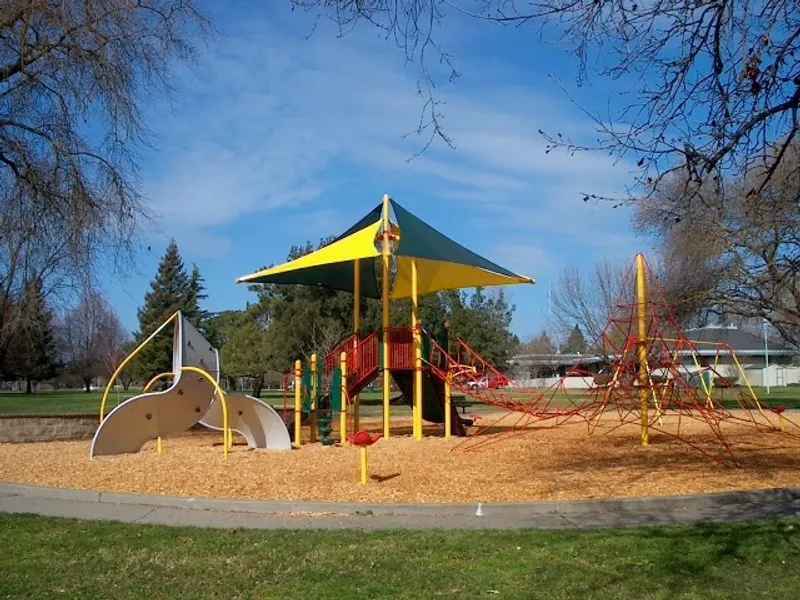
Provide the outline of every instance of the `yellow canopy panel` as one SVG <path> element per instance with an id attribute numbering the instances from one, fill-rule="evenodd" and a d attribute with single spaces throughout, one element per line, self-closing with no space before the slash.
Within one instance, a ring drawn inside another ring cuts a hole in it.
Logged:
<path id="1" fill-rule="evenodd" d="M 342 239 L 311 253 L 280 265 L 265 269 L 249 275 L 238 278 L 236 283 L 252 282 L 256 283 L 275 275 L 286 274 L 293 272 L 360 259 L 373 258 L 381 255 L 376 247 L 375 238 L 382 222 L 378 221 Z M 310 283 L 304 280 L 297 283 Z"/>
<path id="2" fill-rule="evenodd" d="M 473 266 L 442 261 L 417 258 L 417 291 L 419 296 L 441 290 L 528 283 L 536 283 L 533 279 L 527 276 L 512 274 L 508 275 Z M 392 297 L 396 299 L 410 297 L 412 293 L 411 264 L 413 257 L 396 257 L 397 273 Z"/>

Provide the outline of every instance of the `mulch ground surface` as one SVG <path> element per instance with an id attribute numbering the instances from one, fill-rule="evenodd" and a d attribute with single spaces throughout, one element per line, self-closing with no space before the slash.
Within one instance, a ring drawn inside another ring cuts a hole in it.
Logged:
<path id="1" fill-rule="evenodd" d="M 800 487 L 800 440 L 777 433 L 763 433 L 736 425 L 724 426 L 725 436 L 741 466 L 729 467 L 666 435 L 653 433 L 649 448 L 639 446 L 639 432 L 634 425 L 588 435 L 586 424 L 570 424 L 508 437 L 474 451 L 463 451 L 458 438 L 443 439 L 440 427 L 426 427 L 426 438 L 420 442 L 410 438 L 410 420 L 394 422 L 392 439 L 383 439 L 369 449 L 369 485 L 359 485 L 359 456 L 357 447 L 310 444 L 288 452 L 249 449 L 237 438 L 227 460 L 223 460 L 221 433 L 191 433 L 165 439 L 163 455 L 155 453 L 155 443 L 148 443 L 140 453 L 89 459 L 90 442 L 60 442 L 0 445 L 0 481 L 68 488 L 201 497 L 282 500 L 373 502 L 498 502 L 654 496 L 781 487 Z M 703 422 L 683 423 L 682 435 L 713 454 L 719 446 Z M 361 419 L 366 428 L 377 431 L 381 425 L 378 419 Z"/>

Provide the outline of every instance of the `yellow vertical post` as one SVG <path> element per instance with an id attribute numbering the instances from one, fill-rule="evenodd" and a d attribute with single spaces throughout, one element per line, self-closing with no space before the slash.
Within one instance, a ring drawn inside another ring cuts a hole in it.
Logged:
<path id="1" fill-rule="evenodd" d="M 449 371 L 444 381 L 445 407 L 445 438 L 451 437 L 452 426 L 451 421 L 451 409 L 452 401 L 451 397 L 450 376 Z"/>
<path id="2" fill-rule="evenodd" d="M 643 447 L 649 445 L 649 429 L 648 396 L 647 389 L 649 381 L 649 370 L 647 356 L 647 329 L 645 267 L 643 254 L 639 253 L 636 256 L 636 293 L 638 336 L 638 381 L 640 401 L 641 431 L 641 443 Z"/>
<path id="3" fill-rule="evenodd" d="M 296 360 L 294 372 L 295 377 L 294 380 L 294 445 L 299 448 L 301 445 L 301 422 L 302 400 L 302 366 L 300 360 Z"/>
<path id="4" fill-rule="evenodd" d="M 348 392 L 347 387 L 347 356 L 346 352 L 341 352 L 340 359 L 341 381 L 341 399 L 340 422 L 340 440 L 343 445 L 346 441 L 347 437 L 347 396 Z"/>
<path id="5" fill-rule="evenodd" d="M 413 434 L 415 439 L 422 440 L 422 417 L 421 413 L 422 401 L 422 341 L 419 314 L 418 283 L 418 276 L 416 259 L 412 258 L 411 263 L 411 271 L 412 287 L 411 302 L 413 343 L 414 351 L 414 368 L 412 412 L 413 422 Z"/>
<path id="6" fill-rule="evenodd" d="M 390 198 L 388 194 L 383 196 L 382 222 L 383 237 L 382 252 L 382 320 L 383 338 L 382 342 L 383 394 L 383 438 L 390 439 L 390 392 L 391 376 L 389 370 L 390 360 L 389 353 L 390 349 L 389 338 L 390 314 L 390 248 L 390 222 L 389 218 L 390 204 Z"/>
<path id="7" fill-rule="evenodd" d="M 318 389 L 318 368 L 317 355 L 313 353 L 310 358 L 311 386 L 310 395 L 311 393 L 310 420 L 310 440 L 312 443 L 316 442 L 317 427 Z"/>
<path id="8" fill-rule="evenodd" d="M 360 321 L 361 286 L 360 269 L 360 259 L 355 259 L 354 264 L 354 295 L 353 318 L 354 348 L 354 365 L 360 365 L 360 358 L 358 352 Z M 353 399 L 353 426 L 354 432 L 359 430 L 360 423 L 360 398 L 357 393 Z"/>
<path id="9" fill-rule="evenodd" d="M 367 446 L 360 446 L 360 467 L 361 465 L 360 474 L 360 480 L 361 484 L 367 484 L 367 471 L 368 467 L 367 458 Z"/>
<path id="10" fill-rule="evenodd" d="M 446 374 L 444 385 L 445 401 L 445 438 L 451 437 L 452 432 L 451 411 L 452 399 L 450 381 L 451 374 L 450 373 L 449 354 L 450 350 L 449 345 L 449 322 L 445 321 L 444 325 L 446 334 L 447 346 L 446 350 L 448 355 L 447 357 L 443 357 L 445 362 L 444 370 Z"/>

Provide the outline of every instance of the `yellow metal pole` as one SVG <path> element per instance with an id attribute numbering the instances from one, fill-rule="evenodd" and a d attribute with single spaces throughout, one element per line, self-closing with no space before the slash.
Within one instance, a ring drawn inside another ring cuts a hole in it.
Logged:
<path id="1" fill-rule="evenodd" d="M 354 347 L 354 365 L 360 365 L 357 347 L 359 343 L 360 315 L 361 289 L 360 266 L 360 259 L 355 259 L 354 264 L 354 296 L 353 319 Z M 360 399 L 359 395 L 355 395 L 353 399 L 353 425 L 354 431 L 358 431 L 360 423 Z"/>
<path id="2" fill-rule="evenodd" d="M 318 391 L 318 370 L 317 355 L 312 353 L 310 360 L 311 382 L 311 403 L 310 426 L 310 440 L 312 443 L 316 442 L 317 424 L 317 406 L 319 389 Z"/>
<path id="3" fill-rule="evenodd" d="M 152 378 L 144 387 L 142 391 L 144 393 L 149 392 L 152 387 L 158 380 L 174 376 L 174 372 L 165 372 L 157 375 Z M 157 450 L 157 454 L 161 455 L 163 451 L 162 437 L 161 439 L 160 435 L 157 439 L 156 450 Z"/>
<path id="4" fill-rule="evenodd" d="M 300 360 L 296 360 L 295 365 L 294 404 L 294 445 L 299 448 L 301 445 L 301 423 L 302 401 L 302 366 Z"/>
<path id="5" fill-rule="evenodd" d="M 341 352 L 340 359 L 341 381 L 341 399 L 340 422 L 340 440 L 343 445 L 346 441 L 347 437 L 347 396 L 348 392 L 347 385 L 347 356 L 346 352 Z"/>
<path id="6" fill-rule="evenodd" d="M 422 419 L 421 415 L 422 397 L 422 350 L 419 314 L 418 283 L 418 276 L 416 259 L 412 258 L 411 263 L 412 294 L 411 297 L 411 320 L 413 337 L 414 357 L 414 375 L 412 412 L 413 422 L 413 434 L 415 439 L 422 440 Z"/>
<path id="7" fill-rule="evenodd" d="M 390 222 L 389 218 L 390 204 L 390 198 L 388 194 L 383 196 L 383 208 L 382 212 L 383 228 L 382 261 L 382 318 L 383 338 L 382 342 L 383 393 L 383 438 L 390 439 L 390 392 L 391 376 L 389 370 L 390 361 L 389 352 L 390 300 L 389 296 L 390 292 Z"/>
<path id="8" fill-rule="evenodd" d="M 452 428 L 451 419 L 451 410 L 452 400 L 451 396 L 450 375 L 448 371 L 444 384 L 445 404 L 445 438 L 451 437 Z"/>
<path id="9" fill-rule="evenodd" d="M 444 385 L 445 401 L 445 437 L 448 438 L 452 436 L 451 409 L 452 402 L 450 380 L 451 376 L 449 355 L 450 351 L 449 336 L 449 321 L 445 321 L 444 325 L 446 334 L 446 349 L 448 356 L 444 358 L 445 363 L 444 370 L 446 374 Z"/>
<path id="10" fill-rule="evenodd" d="M 104 418 L 104 410 L 108 395 L 112 386 L 119 375 L 125 367 L 139 352 L 179 314 L 179 311 L 176 311 L 125 358 L 110 377 L 108 381 L 101 400 L 100 413 L 100 423 Z"/>
<path id="11" fill-rule="evenodd" d="M 217 396 L 219 397 L 223 415 L 223 457 L 227 460 L 231 439 L 232 441 L 232 432 L 229 427 L 229 421 L 227 403 L 224 392 L 214 377 L 206 371 L 198 367 L 188 366 L 183 366 L 181 370 L 198 374 L 211 382 L 215 389 Z"/>
<path id="12" fill-rule="evenodd" d="M 367 484 L 367 472 L 368 468 L 367 447 L 362 445 L 360 448 L 360 467 L 361 465 L 360 474 L 360 480 L 361 484 Z"/>
<path id="13" fill-rule="evenodd" d="M 648 397 L 647 388 L 649 380 L 649 370 L 647 362 L 647 321 L 646 308 L 645 269 L 644 256 L 640 252 L 636 256 L 636 292 L 637 302 L 638 346 L 638 378 L 640 401 L 641 429 L 641 443 L 643 447 L 649 445 L 649 432 Z"/>

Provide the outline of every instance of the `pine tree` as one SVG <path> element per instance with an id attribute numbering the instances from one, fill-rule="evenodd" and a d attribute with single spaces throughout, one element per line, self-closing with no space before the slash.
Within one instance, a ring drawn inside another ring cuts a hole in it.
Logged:
<path id="1" fill-rule="evenodd" d="M 53 315 L 46 305 L 42 280 L 34 280 L 25 285 L 16 307 L 16 318 L 17 324 L 10 346 L 10 354 L 9 369 L 16 378 L 24 379 L 26 383 L 26 393 L 32 393 L 33 381 L 39 381 L 53 377 L 57 369 L 57 352 L 53 327 Z"/>
<path id="2" fill-rule="evenodd" d="M 195 325 L 200 325 L 201 312 L 198 304 L 199 300 L 205 298 L 202 278 L 198 268 L 194 267 L 191 276 L 187 273 L 176 244 L 173 239 L 168 246 L 165 254 L 160 261 L 155 278 L 151 281 L 150 290 L 145 294 L 144 305 L 138 310 L 139 330 L 136 337 L 137 342 L 141 342 L 161 325 L 171 315 L 179 309 Z M 172 364 L 172 339 L 168 332 L 163 332 L 138 354 L 136 365 L 136 374 L 139 379 L 147 379 L 159 373 L 170 371 Z"/>
<path id="3" fill-rule="evenodd" d="M 582 354 L 586 349 L 587 345 L 583 334 L 577 324 L 570 333 L 561 351 L 568 354 Z"/>
<path id="4" fill-rule="evenodd" d="M 201 274 L 198 266 L 194 263 L 189 280 L 189 295 L 186 301 L 185 313 L 190 322 L 202 332 L 207 335 L 206 326 L 210 318 L 210 313 L 201 307 L 201 302 L 207 298 L 205 285 L 205 281 Z"/>

